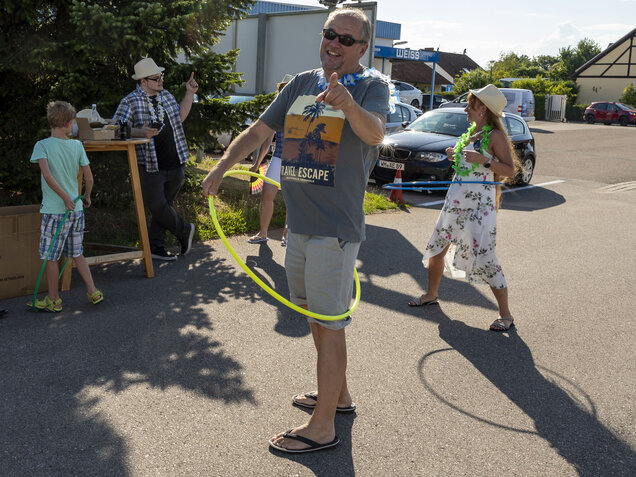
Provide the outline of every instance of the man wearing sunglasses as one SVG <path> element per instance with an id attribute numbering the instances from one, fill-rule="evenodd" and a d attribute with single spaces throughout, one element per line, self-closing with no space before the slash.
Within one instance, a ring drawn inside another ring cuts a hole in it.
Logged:
<path id="1" fill-rule="evenodd" d="M 184 180 L 184 165 L 189 158 L 189 152 L 182 124 L 189 114 L 198 85 L 194 79 L 193 71 L 186 85 L 186 94 L 179 105 L 173 95 L 164 89 L 164 67 L 158 67 L 152 58 L 145 58 L 134 65 L 135 73 L 132 78 L 138 81 L 137 88 L 121 101 L 113 119 L 123 123 L 131 123 L 131 136 L 150 138 L 149 143 L 136 146 L 140 180 L 144 202 L 152 214 L 149 230 L 149 239 L 152 257 L 156 259 L 170 261 L 176 260 L 176 256 L 165 249 L 165 236 L 168 229 L 179 240 L 181 247 L 181 255 L 186 255 L 191 247 L 195 229 L 194 224 L 185 222 L 172 206 L 174 200 Z"/>
<path id="2" fill-rule="evenodd" d="M 369 46 L 371 24 L 362 11 L 354 8 L 341 8 L 331 12 L 324 26 L 319 50 L 322 68 L 299 73 L 289 82 L 259 119 L 232 143 L 221 160 L 203 182 L 204 197 L 216 193 L 226 171 L 253 150 L 275 131 L 284 129 L 281 175 L 282 190 L 287 207 L 289 229 L 285 265 L 292 302 L 318 314 L 334 316 L 346 313 L 350 306 L 353 289 L 353 272 L 360 244 L 365 235 L 363 200 L 369 174 L 378 157 L 378 148 L 384 137 L 384 119 L 389 108 L 389 89 L 387 80 L 373 70 L 368 70 L 359 63 Z M 333 447 L 339 443 L 334 424 L 336 412 L 353 412 L 355 408 L 346 380 L 347 359 L 345 328 L 353 320 L 348 316 L 344 319 L 331 321 L 308 318 L 317 354 L 317 392 L 305 392 L 292 396 L 293 405 L 314 410 L 307 422 L 269 440 L 270 446 L 279 451 L 293 453 L 314 451 Z M 278 359 L 295 361 L 302 366 L 306 365 L 305 355 L 281 354 Z"/>

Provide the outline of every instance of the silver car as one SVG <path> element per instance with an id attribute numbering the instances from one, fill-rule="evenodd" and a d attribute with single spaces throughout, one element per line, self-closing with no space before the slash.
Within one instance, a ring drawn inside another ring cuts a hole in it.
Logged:
<path id="1" fill-rule="evenodd" d="M 535 120 L 535 101 L 533 92 L 531 90 L 512 88 L 499 88 L 506 98 L 507 104 L 503 111 L 521 116 L 526 122 Z M 448 102 L 443 103 L 438 107 L 443 108 L 460 107 L 465 108 L 467 104 L 468 91 L 462 95 Z"/>

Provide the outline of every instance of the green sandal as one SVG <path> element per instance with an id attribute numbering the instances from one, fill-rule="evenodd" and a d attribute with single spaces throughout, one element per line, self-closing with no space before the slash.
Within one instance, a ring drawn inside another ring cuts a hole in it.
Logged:
<path id="1" fill-rule="evenodd" d="M 104 296 L 102 292 L 98 289 L 96 291 L 91 294 L 87 293 L 87 297 L 89 301 L 90 302 L 95 305 L 103 301 Z"/>
<path id="2" fill-rule="evenodd" d="M 47 295 L 43 300 L 35 300 L 35 308 L 42 311 L 55 312 L 55 313 L 60 312 L 63 310 L 61 297 L 54 301 Z M 32 308 L 32 303 L 28 303 L 27 306 Z"/>

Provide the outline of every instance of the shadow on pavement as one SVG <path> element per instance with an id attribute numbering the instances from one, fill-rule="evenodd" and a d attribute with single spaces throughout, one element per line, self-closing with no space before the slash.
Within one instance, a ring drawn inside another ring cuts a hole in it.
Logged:
<path id="1" fill-rule="evenodd" d="M 245 262 L 248 267 L 253 271 L 255 275 L 285 299 L 289 299 L 289 293 L 284 265 L 277 262 L 273 257 L 273 253 L 270 247 L 271 241 L 259 244 L 258 256 L 251 255 L 246 257 Z M 288 337 L 303 337 L 309 335 L 310 331 L 309 325 L 306 319 L 293 310 L 286 306 L 282 306 L 278 300 L 263 289 L 259 288 L 256 293 L 261 295 L 261 300 L 270 305 L 277 307 L 278 321 L 274 327 L 274 331 Z M 269 281 L 259 270 L 266 272 L 272 282 Z"/>
<path id="2" fill-rule="evenodd" d="M 530 129 L 531 133 L 548 134 L 554 134 L 554 131 L 547 130 L 539 128 L 533 127 L 528 128 Z"/>
<path id="3" fill-rule="evenodd" d="M 450 319 L 442 310 L 444 305 L 421 308 L 408 308 L 406 303 L 421 290 L 405 290 L 402 294 L 373 285 L 373 276 L 386 277 L 406 273 L 422 284 L 426 283 L 426 271 L 421 264 L 422 254 L 396 230 L 367 225 L 367 241 L 361 248 L 359 258 L 363 264 L 359 269 L 361 277 L 365 276 L 364 301 L 390 309 L 397 309 L 418 319 L 423 319 L 439 324 L 439 336 L 451 347 L 427 352 L 419 361 L 420 378 L 425 389 L 452 409 L 491 425 L 498 425 L 470 414 L 445 400 L 427 381 L 424 365 L 427 359 L 437 353 L 454 350 L 459 353 L 514 404 L 533 420 L 537 435 L 543 438 L 577 469 L 580 476 L 591 477 L 602 475 L 630 475 L 628 469 L 636 469 L 636 453 L 598 420 L 595 406 L 583 390 L 551 370 L 536 365 L 530 350 L 513 328 L 507 333 L 496 333 L 468 326 L 462 322 Z M 455 300 L 469 306 L 497 310 L 493 301 L 464 280 L 451 280 L 443 276 L 441 286 L 444 291 L 444 302 Z M 410 258 L 396 263 L 395 257 L 387 248 L 387 244 L 402 251 L 400 256 Z M 567 391 L 574 389 L 584 399 L 576 399 Z M 524 432 L 528 431 L 499 425 L 509 431 Z M 567 385 L 561 388 L 557 381 Z M 424 245 L 429 238 L 423 237 Z"/>
<path id="4" fill-rule="evenodd" d="M 500 205 L 501 209 L 525 211 L 533 211 L 545 209 L 558 206 L 567 202 L 563 196 L 549 189 L 541 187 L 520 188 L 512 187 L 503 189 L 500 201 Z M 415 206 L 441 210 L 444 202 L 445 194 L 432 194 L 418 193 L 417 197 L 414 192 L 409 198 L 409 202 Z"/>
<path id="5" fill-rule="evenodd" d="M 242 366 L 224 351 L 223 344 L 212 337 L 213 323 L 200 307 L 204 303 L 255 298 L 256 287 L 245 274 L 237 274 L 233 264 L 215 258 L 210 246 L 196 245 L 207 248 L 196 262 L 185 258 L 171 264 L 155 262 L 156 275 L 151 282 L 140 278 L 140 264 L 113 264 L 94 268 L 92 272 L 96 284 L 109 283 L 105 301 L 96 307 L 87 302 L 79 275 L 74 271 L 74 288 L 63 294 L 65 310 L 59 314 L 36 313 L 17 307 L 25 298 L 11 299 L 14 309 L 9 318 L 0 322 L 0 388 L 3 392 L 0 406 L 2 475 L 111 475 L 129 475 L 126 438 L 117 434 L 100 411 L 100 401 L 92 390 L 116 395 L 130 387 L 141 386 L 162 390 L 176 386 L 224 403 L 256 403 L 252 390 L 246 388 L 241 375 Z M 134 410 L 128 410 L 131 425 L 150 426 Z M 161 406 L 161 403 L 139 402 L 140 415 L 145 407 Z"/>
<path id="6" fill-rule="evenodd" d="M 564 204 L 566 201 L 565 197 L 551 190 L 541 187 L 535 187 L 526 189 L 517 189 L 513 188 L 507 189 L 506 193 L 501 195 L 500 208 L 506 210 L 531 211 L 540 210 L 558 206 Z"/>
<path id="7" fill-rule="evenodd" d="M 571 393 L 554 381 L 559 380 L 563 383 L 565 378 L 547 369 L 536 365 L 530 350 L 513 327 L 508 333 L 496 333 L 468 326 L 461 321 L 451 320 L 438 306 L 427 310 L 427 320 L 439 322 L 439 336 L 450 345 L 452 350 L 459 353 L 478 371 L 525 414 L 532 419 L 537 435 L 545 440 L 584 477 L 629 475 L 627 470 L 636 468 L 636 455 L 632 449 L 617 437 L 598 420 L 595 405 L 585 393 L 572 382 L 565 383 L 569 389 L 576 389 L 577 393 Z M 424 388 L 449 407 L 481 422 L 513 432 L 534 433 L 527 430 L 514 428 L 492 422 L 466 412 L 437 393 L 428 381 L 425 370 L 425 362 L 431 355 L 447 350 L 435 350 L 424 355 L 420 360 L 418 370 Z M 496 409 L 489 409 L 491 414 L 496 414 Z"/>

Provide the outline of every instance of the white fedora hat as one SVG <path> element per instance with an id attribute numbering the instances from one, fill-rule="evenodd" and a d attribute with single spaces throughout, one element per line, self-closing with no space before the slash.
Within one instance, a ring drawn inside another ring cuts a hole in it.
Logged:
<path id="1" fill-rule="evenodd" d="M 470 92 L 477 98 L 495 115 L 501 117 L 503 110 L 507 104 L 507 100 L 503 93 L 498 88 L 492 84 L 490 84 L 480 89 L 470 90 Z"/>
<path id="2" fill-rule="evenodd" d="M 163 72 L 165 68 L 157 66 L 152 58 L 144 58 L 134 65 L 135 74 L 134 74 L 131 79 L 138 80 Z"/>

